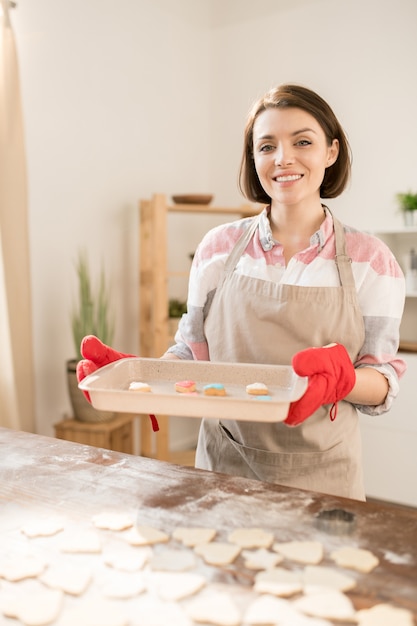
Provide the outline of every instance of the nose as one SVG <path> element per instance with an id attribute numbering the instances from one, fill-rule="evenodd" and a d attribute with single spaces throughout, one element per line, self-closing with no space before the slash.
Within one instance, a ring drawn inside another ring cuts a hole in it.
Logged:
<path id="1" fill-rule="evenodd" d="M 274 164 L 277 166 L 284 166 L 293 163 L 293 155 L 292 150 L 290 145 L 285 145 L 281 144 L 276 147 L 274 158 Z"/>

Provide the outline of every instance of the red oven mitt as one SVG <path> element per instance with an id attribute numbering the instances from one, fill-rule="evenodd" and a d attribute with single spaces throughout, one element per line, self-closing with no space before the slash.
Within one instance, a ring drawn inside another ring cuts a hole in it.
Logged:
<path id="1" fill-rule="evenodd" d="M 81 343 L 80 351 L 84 359 L 78 362 L 76 371 L 78 383 L 84 379 L 84 378 L 98 369 L 108 364 L 124 358 L 133 357 L 136 355 L 127 354 L 117 351 L 103 343 L 95 335 L 89 335 L 84 337 Z M 149 415 L 154 433 L 160 429 L 155 415 Z M 90 398 L 87 391 L 83 391 L 86 398 L 90 403 Z"/>
<path id="2" fill-rule="evenodd" d="M 340 344 L 329 344 L 331 345 L 319 348 L 309 348 L 295 354 L 292 360 L 293 369 L 300 376 L 307 376 L 309 380 L 306 392 L 298 401 L 291 403 L 287 419 L 285 421 L 286 425 L 295 426 L 300 424 L 315 412 L 322 405 L 331 404 L 330 417 L 332 421 L 337 417 L 337 402 L 345 398 L 354 387 L 356 380 L 355 369 L 345 347 Z"/>

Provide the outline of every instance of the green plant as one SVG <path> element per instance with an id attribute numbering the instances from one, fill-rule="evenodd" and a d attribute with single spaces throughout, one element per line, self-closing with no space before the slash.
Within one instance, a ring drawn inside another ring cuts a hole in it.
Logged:
<path id="1" fill-rule="evenodd" d="M 114 320 L 109 310 L 109 294 L 105 278 L 104 269 L 101 270 L 98 288 L 94 289 L 92 284 L 86 252 L 80 252 L 75 265 L 78 279 L 78 304 L 73 310 L 71 316 L 71 322 L 73 339 L 77 357 L 77 360 L 81 360 L 80 347 L 83 337 L 90 334 L 96 335 L 100 340 L 107 344 L 111 344 L 113 339 L 114 331 Z"/>
<path id="2" fill-rule="evenodd" d="M 417 193 L 408 192 L 406 193 L 397 193 L 397 199 L 399 203 L 401 211 L 417 211 Z"/>
<path id="3" fill-rule="evenodd" d="M 170 299 L 169 302 L 169 317 L 174 318 L 180 318 L 181 316 L 187 312 L 187 302 L 184 302 L 177 299 Z"/>

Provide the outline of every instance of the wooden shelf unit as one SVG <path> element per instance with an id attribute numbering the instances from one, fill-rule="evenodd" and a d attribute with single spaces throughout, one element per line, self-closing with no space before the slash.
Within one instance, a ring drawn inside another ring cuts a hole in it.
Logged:
<path id="1" fill-rule="evenodd" d="M 259 211 L 258 207 L 248 204 L 235 207 L 220 207 L 209 205 L 187 204 L 168 204 L 165 194 L 155 194 L 149 199 L 141 199 L 139 205 L 140 248 L 139 299 L 139 326 L 140 356 L 158 359 L 167 349 L 170 336 L 168 311 L 169 307 L 168 284 L 169 277 L 177 275 L 168 269 L 168 237 L 167 226 L 168 212 L 219 215 L 242 217 L 253 216 Z M 152 434 L 149 429 L 149 420 L 141 420 L 141 433 L 142 451 L 145 456 L 153 456 L 161 460 L 170 459 L 168 416 L 157 416 L 160 428 L 155 439 L 156 453 L 153 452 L 153 444 Z"/>

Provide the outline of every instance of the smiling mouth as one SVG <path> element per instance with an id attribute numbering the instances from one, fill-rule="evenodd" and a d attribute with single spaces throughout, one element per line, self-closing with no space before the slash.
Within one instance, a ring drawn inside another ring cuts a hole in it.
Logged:
<path id="1" fill-rule="evenodd" d="M 288 175 L 284 176 L 278 176 L 274 178 L 275 181 L 280 183 L 285 182 L 290 182 L 298 180 L 302 178 L 302 175 Z"/>

